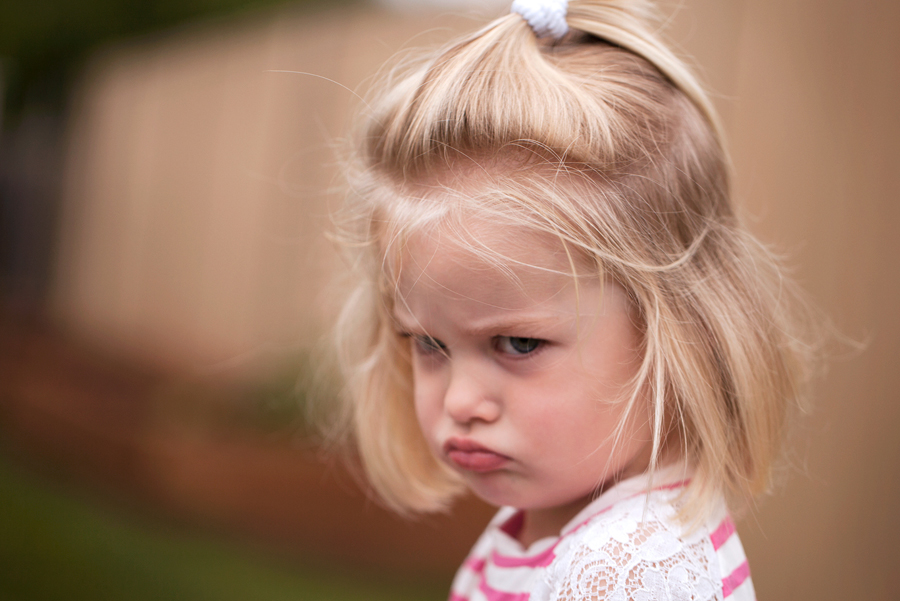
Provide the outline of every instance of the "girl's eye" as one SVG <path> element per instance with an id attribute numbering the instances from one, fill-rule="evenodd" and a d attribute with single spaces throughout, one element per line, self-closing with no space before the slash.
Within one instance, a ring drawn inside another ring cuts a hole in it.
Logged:
<path id="1" fill-rule="evenodd" d="M 437 353 L 442 353 L 446 351 L 446 345 L 434 338 L 426 335 L 411 335 L 416 352 L 423 355 L 429 355 Z"/>
<path id="2" fill-rule="evenodd" d="M 508 337 L 504 336 L 498 338 L 498 347 L 501 352 L 513 355 L 526 355 L 532 353 L 540 347 L 543 341 L 541 339 L 521 337 Z"/>

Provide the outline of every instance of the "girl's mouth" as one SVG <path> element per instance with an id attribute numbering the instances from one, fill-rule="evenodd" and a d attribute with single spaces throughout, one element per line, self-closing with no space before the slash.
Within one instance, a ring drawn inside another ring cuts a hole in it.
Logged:
<path id="1" fill-rule="evenodd" d="M 451 438 L 443 446 L 444 453 L 452 463 L 461 469 L 473 472 L 488 472 L 496 470 L 504 466 L 511 458 L 493 451 L 468 439 L 458 438 Z"/>

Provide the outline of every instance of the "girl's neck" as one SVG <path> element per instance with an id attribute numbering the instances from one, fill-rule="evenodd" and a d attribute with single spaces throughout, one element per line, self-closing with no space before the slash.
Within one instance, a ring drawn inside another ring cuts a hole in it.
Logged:
<path id="1" fill-rule="evenodd" d="M 649 468 L 651 447 L 648 445 L 644 453 L 638 456 L 634 462 L 594 493 L 590 494 L 564 505 L 545 508 L 524 510 L 521 526 L 516 533 L 510 533 L 526 548 L 540 539 L 550 537 L 559 537 L 563 528 L 583 509 L 595 499 L 620 482 L 647 472 Z M 679 460 L 673 458 L 671 441 L 668 441 L 661 450 L 658 470 L 664 469 Z"/>
<path id="2" fill-rule="evenodd" d="M 515 536 L 525 549 L 540 539 L 550 537 L 559 537 L 562 529 L 568 523 L 594 499 L 593 495 L 589 495 L 566 505 L 542 509 L 525 510 L 521 527 Z"/>

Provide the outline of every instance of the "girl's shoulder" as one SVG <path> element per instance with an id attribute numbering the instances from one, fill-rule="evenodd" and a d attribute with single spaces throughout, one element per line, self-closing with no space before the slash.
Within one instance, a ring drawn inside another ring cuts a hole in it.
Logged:
<path id="1" fill-rule="evenodd" d="M 691 529 L 685 528 L 677 518 L 677 506 L 680 488 L 674 487 L 627 497 L 603 508 L 569 530 L 557 544 L 555 560 L 546 573 L 549 599 L 561 601 L 680 599 L 698 601 L 728 599 L 732 601 L 755 599 L 745 557 L 732 522 L 724 509 L 705 523 Z"/>

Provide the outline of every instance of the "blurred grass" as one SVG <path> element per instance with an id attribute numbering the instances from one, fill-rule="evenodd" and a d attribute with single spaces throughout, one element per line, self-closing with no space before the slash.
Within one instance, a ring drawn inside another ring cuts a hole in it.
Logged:
<path id="1" fill-rule="evenodd" d="M 290 569 L 268 563 L 247 549 L 227 545 L 203 536 L 146 525 L 104 511 L 19 468 L 0 455 L 0 599 L 12 601 L 65 600 L 117 601 L 144 600 L 226 601 L 235 600 L 423 601 L 444 599 L 446 593 L 442 585 L 411 585 L 337 569 L 306 568 Z"/>

